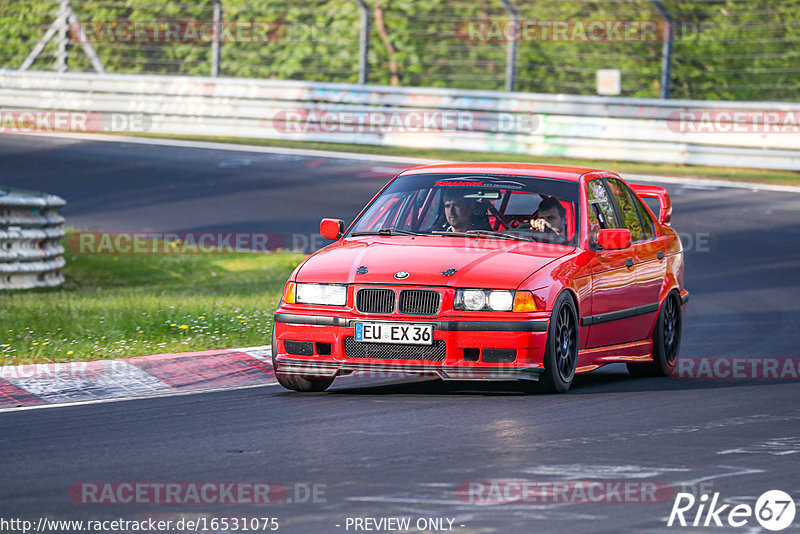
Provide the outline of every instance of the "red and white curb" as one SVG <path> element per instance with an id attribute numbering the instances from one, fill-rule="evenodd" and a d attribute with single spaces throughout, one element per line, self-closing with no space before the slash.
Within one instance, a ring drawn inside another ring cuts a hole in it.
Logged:
<path id="1" fill-rule="evenodd" d="M 271 362 L 271 346 L 172 354 L 164 354 L 117 360 L 105 360 L 86 362 L 55 363 L 0 367 L 0 410 L 24 407 L 125 398 L 270 385 L 277 384 Z"/>

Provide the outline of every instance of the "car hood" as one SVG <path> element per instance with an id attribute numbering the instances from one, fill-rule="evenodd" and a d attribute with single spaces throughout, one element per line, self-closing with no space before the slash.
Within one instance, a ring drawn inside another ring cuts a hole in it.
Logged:
<path id="1" fill-rule="evenodd" d="M 576 251 L 574 247 L 560 245 L 504 240 L 441 236 L 411 237 L 402 236 L 380 237 L 370 236 L 339 241 L 314 254 L 298 269 L 295 280 L 301 282 L 426 285 L 485 288 L 515 288 L 533 273 L 554 260 Z M 410 275 L 404 279 L 395 279 L 394 274 L 405 271 Z M 457 271 L 448 277 L 441 273 L 453 269 Z M 357 274 L 359 267 L 366 267 L 367 273 Z"/>

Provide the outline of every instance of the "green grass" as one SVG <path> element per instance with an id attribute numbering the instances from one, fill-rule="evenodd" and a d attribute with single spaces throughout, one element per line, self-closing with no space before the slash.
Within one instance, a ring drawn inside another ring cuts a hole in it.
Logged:
<path id="1" fill-rule="evenodd" d="M 627 174 L 649 174 L 653 175 L 752 182 L 768 184 L 800 185 L 800 172 L 784 170 L 758 169 L 643 163 L 606 160 L 575 159 L 502 153 L 490 153 L 453 150 L 419 149 L 352 144 L 329 143 L 285 140 L 252 139 L 225 137 L 170 135 L 152 135 L 134 134 L 139 136 L 217 142 L 261 146 L 266 146 L 347 152 L 436 159 L 451 161 L 526 162 L 591 167 Z"/>
<path id="2" fill-rule="evenodd" d="M 72 254 L 67 252 L 66 284 L 58 288 L 0 293 L 0 365 L 113 359 L 152 354 L 194 351 L 269 344 L 273 317 L 285 282 L 293 269 L 305 257 L 300 254 L 280 252 L 276 253 L 97 255 Z"/>

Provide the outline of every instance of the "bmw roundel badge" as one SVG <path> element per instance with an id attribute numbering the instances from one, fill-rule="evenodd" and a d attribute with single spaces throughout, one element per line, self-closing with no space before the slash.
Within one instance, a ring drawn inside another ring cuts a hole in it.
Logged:
<path id="1" fill-rule="evenodd" d="M 401 271 L 394 274 L 394 277 L 397 279 L 405 279 L 409 277 L 409 274 L 410 273 Z"/>

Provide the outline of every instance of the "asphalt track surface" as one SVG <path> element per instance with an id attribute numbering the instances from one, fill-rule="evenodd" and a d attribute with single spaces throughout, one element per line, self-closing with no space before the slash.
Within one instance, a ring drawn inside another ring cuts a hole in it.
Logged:
<path id="1" fill-rule="evenodd" d="M 0 413 L 0 517 L 83 519 L 207 517 L 278 517 L 281 532 L 348 532 L 346 518 L 453 518 L 453 532 L 758 532 L 752 517 L 744 528 L 667 528 L 673 498 L 654 503 L 618 502 L 482 503 L 456 491 L 467 482 L 492 480 L 657 482 L 695 493 L 718 494 L 727 503 L 753 503 L 765 490 L 780 489 L 800 498 L 800 381 L 634 379 L 618 364 L 578 378 L 568 395 L 525 395 L 508 384 L 445 383 L 428 380 L 340 380 L 325 394 L 296 394 L 275 386 L 201 394 Z M 1 184 L 59 193 L 70 202 L 63 211 L 71 226 L 112 231 L 261 231 L 313 234 L 322 215 L 350 219 L 399 165 L 376 162 L 174 148 L 42 138 L 4 136 L 0 141 Z M 686 285 L 692 295 L 684 323 L 682 357 L 798 357 L 800 300 L 800 194 L 669 185 L 674 207 L 673 226 L 685 237 Z M 278 482 L 289 488 L 288 501 L 264 506 L 222 505 L 78 504 L 69 499 L 69 487 L 84 482 Z M 303 484 L 316 484 L 324 492 L 313 502 L 305 502 Z M 798 532 L 799 515 L 787 532 Z"/>

